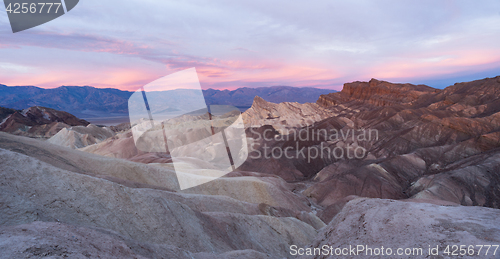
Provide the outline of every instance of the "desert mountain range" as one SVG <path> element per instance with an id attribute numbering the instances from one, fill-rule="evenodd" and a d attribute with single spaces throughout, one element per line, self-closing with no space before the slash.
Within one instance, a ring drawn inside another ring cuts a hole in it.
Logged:
<path id="1" fill-rule="evenodd" d="M 19 110 L 23 110 L 35 106 L 39 106 L 68 112 L 81 118 L 88 118 L 102 116 L 128 116 L 128 99 L 134 92 L 108 88 L 108 89 L 95 88 L 88 86 L 63 86 L 52 89 L 45 89 L 33 86 L 8 86 L 0 84 L 0 106 Z M 286 101 L 303 103 L 316 101 L 319 95 L 334 92 L 333 90 L 310 88 L 300 88 L 285 86 L 275 86 L 273 87 L 249 88 L 239 88 L 235 90 L 221 90 L 211 89 L 203 90 L 207 105 L 215 104 L 236 106 L 245 109 L 251 106 L 255 96 L 259 96 L 270 102 L 282 102 Z"/>
<path id="2" fill-rule="evenodd" d="M 37 258 L 45 256 L 83 258 L 338 258 L 334 256 L 296 256 L 290 246 L 316 248 L 324 245 L 340 248 L 356 245 L 412 248 L 421 247 L 425 253 L 420 256 L 403 255 L 396 258 L 426 258 L 428 247 L 467 244 L 500 245 L 500 80 L 500 76 L 450 86 L 442 90 L 423 85 L 399 84 L 376 80 L 346 83 L 341 92 L 318 95 L 315 103 L 284 102 L 274 103 L 257 96 L 248 110 L 243 113 L 250 153 L 247 161 L 233 172 L 215 181 L 180 191 L 169 153 L 149 153 L 136 150 L 129 127 L 98 127 L 69 114 L 42 107 L 34 107 L 21 111 L 4 109 L 0 137 L 0 248 L 3 258 Z M 479 258 L 500 258 L 496 255 L 483 255 Z M 332 150 L 342 150 L 342 155 L 332 155 Z M 361 132 L 374 132 L 369 138 Z M 34 128 L 50 129 L 30 132 Z M 440 258 L 457 258 L 442 254 Z M 345 258 L 360 258 L 354 254 Z"/>

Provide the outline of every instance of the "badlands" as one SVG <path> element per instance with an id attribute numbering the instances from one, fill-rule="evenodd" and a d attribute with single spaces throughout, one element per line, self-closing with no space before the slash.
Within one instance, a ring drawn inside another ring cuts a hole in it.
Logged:
<path id="1" fill-rule="evenodd" d="M 338 255 L 298 253 L 326 247 L 337 249 L 360 245 L 366 248 L 422 249 L 423 253 L 394 255 L 388 258 L 500 258 L 500 250 L 493 254 L 493 247 L 500 244 L 500 77 L 454 84 L 443 91 L 422 85 L 398 84 L 375 80 L 347 83 L 341 92 L 321 95 L 316 103 L 270 103 L 256 96 L 252 107 L 243 113 L 250 152 L 247 161 L 234 171 L 214 181 L 185 190 L 180 190 L 169 152 L 148 153 L 137 149 L 129 127 L 100 127 L 59 112 L 37 107 L 22 111 L 9 110 L 0 128 L 0 170 L 0 258 L 311 258 L 338 258 Z M 445 248 L 454 245 L 493 245 L 492 251 L 463 255 L 444 254 Z M 364 130 L 378 132 L 372 138 L 361 138 L 352 134 Z M 347 258 L 371 258 L 375 256 L 360 253 L 341 256 Z M 349 151 L 364 150 L 362 158 L 352 156 Z M 429 248 L 439 246 L 439 255 L 430 255 Z M 347 151 L 341 156 L 331 154 L 335 148 Z M 314 157 L 307 153 L 298 156 L 304 150 L 316 150 Z M 287 152 L 276 156 L 277 149 Z"/>

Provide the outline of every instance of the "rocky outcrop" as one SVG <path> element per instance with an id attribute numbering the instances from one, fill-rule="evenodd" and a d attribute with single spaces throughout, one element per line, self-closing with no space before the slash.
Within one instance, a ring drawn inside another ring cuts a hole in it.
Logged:
<path id="1" fill-rule="evenodd" d="M 384 257 L 390 252 L 392 258 L 455 258 L 452 246 L 465 244 L 473 246 L 474 254 L 478 258 L 498 258 L 498 252 L 493 256 L 493 247 L 486 256 L 486 250 L 481 250 L 481 255 L 477 256 L 479 248 L 475 244 L 496 245 L 500 242 L 500 229 L 497 220 L 500 215 L 500 210 L 476 207 L 450 206 L 441 206 L 429 204 L 365 198 L 351 200 L 344 208 L 317 236 L 314 242 L 305 248 L 309 248 L 312 254 L 314 248 L 321 248 L 326 245 L 328 252 L 332 246 L 334 254 L 330 255 L 303 256 L 298 258 L 338 258 L 334 251 L 338 248 L 348 252 L 341 256 L 347 258 L 371 258 L 381 256 L 381 249 L 384 249 Z M 354 247 L 356 251 L 358 244 L 361 251 L 355 253 L 349 252 L 349 246 Z M 429 247 L 434 249 L 438 247 L 438 255 L 430 254 Z M 449 254 L 444 253 L 447 246 L 449 246 Z M 308 249 L 302 251 L 305 255 Z"/>
<path id="2" fill-rule="evenodd" d="M 325 129 L 327 131 L 333 128 L 344 128 L 348 127 L 346 121 L 335 117 L 323 120 L 316 125 L 309 127 L 297 128 L 289 132 L 281 133 L 274 129 L 272 125 L 267 125 L 257 128 L 251 128 L 247 130 L 247 134 L 249 146 L 249 156 L 247 161 L 238 169 L 248 171 L 254 171 L 275 174 L 288 181 L 298 181 L 310 178 L 326 166 L 337 160 L 328 154 L 320 155 L 318 152 L 315 157 L 311 157 L 307 154 L 309 149 L 320 152 L 322 147 L 321 145 L 325 140 L 322 134 Z M 328 147 L 334 144 L 328 143 L 324 145 Z"/>
<path id="3" fill-rule="evenodd" d="M 76 126 L 62 129 L 58 133 L 46 141 L 53 144 L 54 144 L 72 148 L 72 149 L 81 148 L 91 145 L 99 143 L 109 138 L 114 136 L 116 134 L 110 128 L 106 127 L 100 127 L 90 124 L 86 126 Z"/>
<path id="4" fill-rule="evenodd" d="M 72 126 L 77 126 L 81 125 L 85 126 L 89 124 L 87 121 L 79 119 L 76 117 L 66 112 L 38 106 L 34 106 L 26 109 L 21 112 L 21 114 L 25 119 L 25 121 L 38 125 L 48 124 L 54 122 L 62 122 Z"/>
<path id="5" fill-rule="evenodd" d="M 16 112 L 10 115 L 0 123 L 0 131 L 6 132 L 17 135 L 41 138 L 50 138 L 63 128 L 70 126 L 86 126 L 90 123 L 80 119 L 66 112 L 58 111 L 53 109 L 36 106 L 35 107 L 31 107 L 20 112 Z"/>
<path id="6" fill-rule="evenodd" d="M 456 112 L 461 116 L 466 117 L 485 117 L 497 112 L 500 110 L 500 99 L 498 99 L 500 92 L 499 88 L 500 84 L 500 76 L 493 78 L 488 78 L 469 82 L 457 83 L 448 87 L 438 94 L 433 97 L 434 102 L 428 106 L 429 108 L 441 110 L 446 110 Z"/>
<path id="7" fill-rule="evenodd" d="M 243 113 L 243 119 L 246 127 L 260 127 L 264 125 L 271 125 L 278 131 L 285 134 L 290 130 L 309 126 L 317 122 L 333 116 L 336 114 L 313 103 L 305 103 L 305 104 L 286 102 L 277 104 L 268 102 L 256 95 L 252 107 Z"/>
<path id="8" fill-rule="evenodd" d="M 429 95 L 440 92 L 440 90 L 424 85 L 400 84 L 396 84 L 384 81 L 380 81 L 372 78 L 369 82 L 362 82 L 358 81 L 344 84 L 343 91 L 336 93 L 331 93 L 327 95 L 321 95 L 317 102 L 320 106 L 327 107 L 353 101 L 361 102 L 377 106 L 407 105 L 411 105 L 425 98 Z"/>

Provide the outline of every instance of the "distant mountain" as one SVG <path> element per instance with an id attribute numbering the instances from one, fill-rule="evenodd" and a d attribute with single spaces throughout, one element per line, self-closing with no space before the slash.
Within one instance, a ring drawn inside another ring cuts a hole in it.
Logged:
<path id="1" fill-rule="evenodd" d="M 246 87 L 237 89 L 232 91 L 228 90 L 216 90 L 212 89 L 204 90 L 204 93 L 207 104 L 224 104 L 247 108 L 251 107 L 255 96 L 259 96 L 266 101 L 274 103 L 289 102 L 307 103 L 309 102 L 314 103 L 320 95 L 336 92 L 337 91 L 332 90 L 313 88 L 301 88 L 286 86 L 275 86 L 273 87 L 249 88 Z"/>
<path id="2" fill-rule="evenodd" d="M 45 89 L 32 86 L 17 86 L 11 87 L 0 84 L 0 97 L 1 95 L 0 106 L 21 110 L 34 106 L 41 106 L 58 110 L 62 110 L 81 117 L 88 111 L 114 113 L 127 113 L 127 101 L 132 92 L 115 89 L 102 89 L 86 86 L 81 87 L 75 86 L 63 86 L 53 89 Z"/>
<path id="3" fill-rule="evenodd" d="M 41 106 L 68 112 L 82 118 L 96 117 L 115 116 L 127 114 L 128 110 L 128 99 L 133 92 L 109 88 L 103 89 L 86 86 L 81 87 L 77 86 L 63 86 L 52 89 L 45 89 L 33 86 L 12 86 L 0 85 L 0 106 L 21 110 L 34 106 Z M 313 88 L 299 88 L 283 86 L 277 86 L 275 87 L 249 88 L 240 88 L 232 91 L 226 90 L 216 90 L 212 89 L 204 90 L 207 104 L 221 104 L 232 105 L 241 108 L 249 108 L 252 104 L 254 97 L 259 96 L 265 100 L 271 102 L 296 102 L 303 103 L 316 101 L 320 95 L 334 92 L 336 91 Z"/>

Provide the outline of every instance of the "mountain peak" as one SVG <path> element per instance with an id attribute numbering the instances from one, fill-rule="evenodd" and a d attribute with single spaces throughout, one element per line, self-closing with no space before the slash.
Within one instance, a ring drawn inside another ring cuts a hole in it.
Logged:
<path id="1" fill-rule="evenodd" d="M 254 99 L 252 106 L 257 105 L 258 105 L 258 106 L 267 104 L 268 102 L 264 100 L 264 99 L 259 96 L 255 96 Z"/>
<path id="2" fill-rule="evenodd" d="M 328 106 L 350 101 L 355 101 L 369 103 L 378 106 L 397 105 L 410 105 L 416 102 L 422 96 L 428 94 L 433 94 L 442 91 L 425 85 L 415 85 L 407 83 L 403 84 L 399 83 L 393 83 L 372 78 L 371 80 L 367 82 L 357 81 L 345 84 L 341 92 L 327 95 L 322 95 L 318 101 L 318 104 Z"/>
<path id="3" fill-rule="evenodd" d="M 370 87 L 374 87 L 381 83 L 381 82 L 385 82 L 383 81 L 381 81 L 374 78 L 372 78 L 368 83 L 368 84 Z"/>

